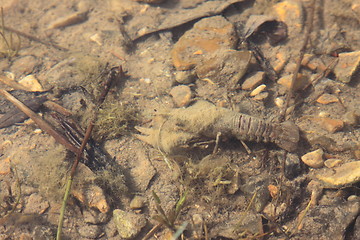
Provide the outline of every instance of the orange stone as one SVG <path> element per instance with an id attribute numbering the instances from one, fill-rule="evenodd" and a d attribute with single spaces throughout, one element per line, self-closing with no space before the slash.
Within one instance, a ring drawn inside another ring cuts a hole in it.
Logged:
<path id="1" fill-rule="evenodd" d="M 177 70 L 189 70 L 196 66 L 196 64 L 205 59 L 208 54 L 212 53 L 221 48 L 230 49 L 235 47 L 236 43 L 236 33 L 233 24 L 228 21 L 224 18 L 220 16 L 215 16 L 213 17 L 205 18 L 196 23 L 193 28 L 186 32 L 174 46 L 171 52 L 172 61 Z M 193 54 L 201 52 L 203 54 Z"/>
<path id="2" fill-rule="evenodd" d="M 330 103 L 339 102 L 339 99 L 334 95 L 326 93 L 325 93 L 319 97 L 316 101 L 321 104 L 325 104 L 325 105 Z"/>
<path id="3" fill-rule="evenodd" d="M 10 167 L 10 159 L 8 156 L 7 158 L 0 160 L 0 175 L 5 175 L 9 174 L 11 170 Z"/>
<path id="4" fill-rule="evenodd" d="M 320 117 L 316 118 L 312 118 L 313 121 L 318 123 L 321 127 L 331 133 L 333 133 L 342 130 L 344 126 L 344 121 L 343 121 L 339 119 L 333 119 L 325 117 Z"/>

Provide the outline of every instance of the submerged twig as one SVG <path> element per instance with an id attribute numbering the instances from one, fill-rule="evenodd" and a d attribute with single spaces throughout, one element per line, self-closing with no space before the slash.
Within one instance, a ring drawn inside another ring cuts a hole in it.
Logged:
<path id="1" fill-rule="evenodd" d="M 86 130 L 82 143 L 78 152 L 75 160 L 72 166 L 69 179 L 68 179 L 62 205 L 60 213 L 56 239 L 61 240 L 61 236 L 64 218 L 67 202 L 70 195 L 71 187 L 76 173 L 77 167 L 83 155 L 83 153 L 87 143 L 91 136 L 91 133 L 94 127 L 96 121 L 97 115 L 97 111 L 94 111 L 93 115 Z M 102 105 L 108 93 L 113 82 L 119 78 L 123 74 L 121 65 L 120 67 L 115 67 L 111 69 L 107 79 L 104 84 L 104 88 L 101 94 L 97 103 L 98 106 Z"/>
<path id="2" fill-rule="evenodd" d="M 309 18 L 306 24 L 307 26 L 306 31 L 304 36 L 304 40 L 299 53 L 299 58 L 297 59 L 296 66 L 289 89 L 283 108 L 280 113 L 280 117 L 279 118 L 280 122 L 284 121 L 284 120 L 286 116 L 286 112 L 290 102 L 294 95 L 294 90 L 295 82 L 296 80 L 301 67 L 301 63 L 305 54 L 305 52 L 310 36 L 313 26 L 313 21 L 314 17 L 315 7 L 316 0 L 312 0 L 310 7 Z"/>
<path id="3" fill-rule="evenodd" d="M 0 89 L 0 95 L 4 96 L 6 99 L 12 103 L 28 116 L 43 130 L 56 139 L 56 141 L 63 145 L 68 149 L 75 153 L 79 152 L 78 151 L 78 148 L 71 144 L 67 139 L 52 128 L 47 122 L 42 119 L 34 112 L 29 108 L 13 96 L 8 92 L 6 90 Z"/>

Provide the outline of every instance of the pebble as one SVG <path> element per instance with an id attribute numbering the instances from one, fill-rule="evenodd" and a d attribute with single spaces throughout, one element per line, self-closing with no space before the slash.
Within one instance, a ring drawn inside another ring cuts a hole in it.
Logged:
<path id="1" fill-rule="evenodd" d="M 298 74 L 297 78 L 293 87 L 294 87 L 294 91 L 303 90 L 309 84 L 309 80 L 305 75 L 299 74 Z M 293 76 L 293 74 L 291 74 L 280 78 L 277 83 L 287 88 L 288 89 L 290 89 L 291 84 Z"/>
<path id="2" fill-rule="evenodd" d="M 247 79 L 242 83 L 241 88 L 244 90 L 252 90 L 257 87 L 261 84 L 262 84 L 264 80 L 265 72 L 259 71 L 257 72 Z"/>
<path id="3" fill-rule="evenodd" d="M 39 214 L 43 214 L 50 206 L 49 202 L 43 199 L 43 197 L 37 193 L 34 193 L 30 195 L 27 201 L 25 206 L 24 213 L 30 213 Z"/>
<path id="4" fill-rule="evenodd" d="M 296 36 L 302 31 L 303 19 L 303 7 L 301 3 L 297 1 L 292 1 L 288 0 L 290 1 L 285 1 L 278 3 L 273 6 L 272 12 L 274 13 L 278 20 L 286 23 L 288 27 L 289 36 Z"/>
<path id="5" fill-rule="evenodd" d="M 177 107 L 182 107 L 187 106 L 190 102 L 192 98 L 192 93 L 190 87 L 189 87 L 185 85 L 179 85 L 171 89 L 170 94 L 171 95 L 174 102 Z"/>
<path id="6" fill-rule="evenodd" d="M 38 59 L 33 56 L 30 55 L 26 56 L 16 59 L 11 66 L 11 71 L 18 75 L 25 74 L 23 75 L 29 74 L 33 72 L 37 64 L 38 64 Z"/>
<path id="7" fill-rule="evenodd" d="M 324 129 L 331 133 L 334 133 L 343 129 L 344 125 L 344 121 L 339 119 L 334 119 L 326 117 L 319 117 L 317 118 L 310 118 L 315 122 L 316 122 Z"/>
<path id="8" fill-rule="evenodd" d="M 11 170 L 10 165 L 10 158 L 8 157 L 4 159 L 1 159 L 0 162 L 0 175 L 5 175 L 9 174 Z"/>
<path id="9" fill-rule="evenodd" d="M 324 164 L 324 162 L 323 157 L 324 153 L 322 149 L 317 149 L 317 150 L 310 152 L 302 156 L 301 159 L 307 166 L 309 166 L 313 168 L 321 168 Z"/>
<path id="10" fill-rule="evenodd" d="M 351 126 L 355 126 L 358 125 L 359 121 L 359 116 L 357 115 L 355 111 L 349 111 L 344 114 L 344 119 L 343 119 L 346 124 Z"/>
<path id="11" fill-rule="evenodd" d="M 213 17 L 204 18 L 193 25 L 193 28 L 183 34 L 175 45 L 171 52 L 173 64 L 177 70 L 188 70 L 196 66 L 201 61 L 207 58 L 209 54 L 214 52 L 221 48 L 230 49 L 235 48 L 237 41 L 235 29 L 232 23 L 231 23 L 221 16 L 215 16 Z M 204 53 L 202 54 L 192 54 L 200 50 Z"/>
<path id="12" fill-rule="evenodd" d="M 83 186 L 79 188 L 73 188 L 72 191 L 73 196 L 86 206 L 97 208 L 100 212 L 104 213 L 108 212 L 110 210 L 110 206 L 108 204 L 105 196 L 103 190 L 98 186 L 94 185 L 90 185 L 85 188 L 84 186 Z"/>
<path id="13" fill-rule="evenodd" d="M 339 159 L 329 159 L 325 161 L 324 164 L 327 168 L 333 168 L 338 166 L 342 164 L 343 161 Z"/>
<path id="14" fill-rule="evenodd" d="M 283 98 L 277 97 L 274 101 L 276 106 L 281 109 L 283 108 L 285 102 Z"/>
<path id="15" fill-rule="evenodd" d="M 352 162 L 344 163 L 343 165 L 328 170 L 320 174 L 316 175 L 317 178 L 324 183 L 326 187 L 333 188 L 340 188 L 344 186 L 358 183 L 360 180 L 360 161 L 354 161 Z"/>
<path id="16" fill-rule="evenodd" d="M 139 215 L 131 212 L 126 212 L 122 210 L 118 209 L 114 209 L 113 214 L 114 222 L 117 228 L 119 234 L 121 238 L 126 239 L 134 238 L 141 230 L 146 224 L 146 220 L 144 216 L 143 215 Z"/>
<path id="17" fill-rule="evenodd" d="M 104 45 L 103 44 L 103 40 L 102 36 L 98 33 L 95 34 L 89 37 L 91 41 L 95 42 L 96 43 L 100 46 Z"/>
<path id="18" fill-rule="evenodd" d="M 318 103 L 326 105 L 327 104 L 332 103 L 339 102 L 339 101 L 338 97 L 332 94 L 325 93 L 323 94 L 316 100 Z"/>
<path id="19" fill-rule="evenodd" d="M 338 57 L 339 60 L 337 64 L 334 69 L 334 71 L 337 80 L 345 83 L 349 83 L 351 81 L 358 69 L 360 64 L 360 51 L 354 51 L 356 52 L 352 52 L 340 53 Z"/>
<path id="20" fill-rule="evenodd" d="M 175 75 L 175 81 L 181 84 L 189 84 L 194 82 L 196 78 L 196 74 L 192 71 L 177 71 Z"/>
<path id="21" fill-rule="evenodd" d="M 18 83 L 22 85 L 27 88 L 28 91 L 35 92 L 43 92 L 44 90 L 40 83 L 39 82 L 34 75 L 31 74 L 26 76 L 25 77 L 18 81 Z"/>
<path id="22" fill-rule="evenodd" d="M 263 84 L 259 86 L 254 89 L 250 94 L 251 97 L 253 97 L 259 94 L 264 90 L 266 89 L 266 85 L 264 84 Z"/>
<path id="23" fill-rule="evenodd" d="M 253 97 L 253 100 L 260 101 L 264 100 L 268 98 L 269 94 L 268 92 L 262 92 L 257 95 Z"/>
<path id="24" fill-rule="evenodd" d="M 101 229 L 98 225 L 93 225 L 87 224 L 84 226 L 82 226 L 78 228 L 79 235 L 85 238 L 92 239 L 96 239 L 100 237 L 100 234 L 102 234 L 102 230 Z"/>
<path id="25" fill-rule="evenodd" d="M 359 146 L 358 144 L 357 149 L 353 150 L 353 153 L 356 159 L 360 160 L 360 144 Z"/>
<path id="26" fill-rule="evenodd" d="M 88 12 L 86 11 L 84 12 L 77 12 L 67 16 L 63 17 L 60 18 L 49 24 L 48 29 L 64 28 L 69 26 L 81 23 L 87 20 L 88 18 Z"/>
<path id="27" fill-rule="evenodd" d="M 291 180 L 295 178 L 300 175 L 302 171 L 301 162 L 299 156 L 296 154 L 288 153 L 286 157 L 284 170 L 284 174 L 287 179 Z"/>
<path id="28" fill-rule="evenodd" d="M 136 196 L 131 200 L 130 204 L 130 208 L 133 209 L 139 209 L 143 207 L 144 207 L 145 199 L 144 197 L 140 196 Z"/>
<path id="29" fill-rule="evenodd" d="M 195 69 L 195 71 L 199 79 L 204 79 L 208 78 L 215 82 L 230 89 L 234 89 L 239 81 L 245 74 L 247 70 L 252 57 L 251 52 L 247 51 L 240 51 L 225 49 L 220 49 L 209 55 L 207 59 L 199 62 Z"/>
<path id="30" fill-rule="evenodd" d="M 301 65 L 308 67 L 310 70 L 319 72 L 321 71 L 325 71 L 326 69 L 326 67 L 322 61 L 317 57 L 313 54 L 305 54 L 303 60 L 302 59 Z"/>

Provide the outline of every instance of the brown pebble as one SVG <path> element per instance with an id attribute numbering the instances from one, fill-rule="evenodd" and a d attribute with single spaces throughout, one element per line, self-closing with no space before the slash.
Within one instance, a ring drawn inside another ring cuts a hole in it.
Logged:
<path id="1" fill-rule="evenodd" d="M 256 72 L 256 73 L 247 79 L 242 83 L 241 88 L 244 90 L 252 90 L 258 86 L 263 83 L 264 78 L 265 74 L 264 72 Z"/>
<path id="2" fill-rule="evenodd" d="M 175 81 L 181 84 L 189 84 L 195 81 L 196 77 L 196 74 L 192 71 L 188 71 L 190 70 L 186 71 L 177 71 L 175 75 Z"/>
<path id="3" fill-rule="evenodd" d="M 323 157 L 324 153 L 322 149 L 318 149 L 318 150 L 313 151 L 306 154 L 301 157 L 301 160 L 307 165 L 313 168 L 321 168 L 324 164 L 324 162 Z"/>
<path id="4" fill-rule="evenodd" d="M 268 92 L 262 92 L 257 95 L 253 97 L 253 100 L 260 101 L 264 100 L 268 98 L 269 94 Z"/>
<path id="5" fill-rule="evenodd" d="M 344 121 L 343 121 L 339 119 L 333 119 L 325 117 L 320 117 L 316 118 L 312 118 L 313 121 L 318 123 L 321 127 L 331 133 L 334 133 L 343 129 L 344 125 Z"/>
<path id="6" fill-rule="evenodd" d="M 43 197 L 37 193 L 34 193 L 30 195 L 25 206 L 24 213 L 30 213 L 43 214 L 50 206 L 49 202 L 43 199 Z"/>
<path id="7" fill-rule="evenodd" d="M 347 124 L 351 126 L 356 126 L 359 122 L 359 117 L 356 113 L 355 111 L 349 111 L 344 114 L 344 122 Z"/>
<path id="8" fill-rule="evenodd" d="M 325 105 L 330 103 L 339 102 L 339 98 L 334 95 L 326 93 L 325 93 L 319 97 L 316 101 L 321 104 L 324 104 Z"/>
<path id="9" fill-rule="evenodd" d="M 177 107 L 183 107 L 189 104 L 191 100 L 192 96 L 191 88 L 185 85 L 179 85 L 175 87 L 170 91 L 170 94 L 172 97 Z"/>
<path id="10" fill-rule="evenodd" d="M 352 52 L 340 53 L 338 58 L 339 60 L 337 64 L 334 69 L 334 71 L 337 80 L 345 83 L 349 83 L 357 71 L 360 64 L 360 51 L 354 51 L 356 52 Z"/>
<path id="11" fill-rule="evenodd" d="M 196 66 L 200 62 L 208 57 L 209 54 L 213 53 L 221 48 L 230 49 L 235 47 L 237 40 L 234 25 L 221 16 L 213 16 L 215 17 L 204 18 L 194 24 L 193 28 L 183 34 L 173 48 L 171 54 L 173 64 L 177 70 L 188 70 Z M 205 54 L 192 54 L 200 50 Z"/>
<path id="12" fill-rule="evenodd" d="M 33 56 L 30 55 L 26 56 L 16 59 L 11 66 L 11 71 L 15 73 L 17 75 L 25 74 L 29 74 L 33 72 L 35 68 L 38 63 L 38 59 Z"/>
<path id="13" fill-rule="evenodd" d="M 0 175 L 5 175 L 9 174 L 11 170 L 10 167 L 10 158 L 8 157 L 4 159 L 1 159 L 0 162 Z"/>
<path id="14" fill-rule="evenodd" d="M 143 207 L 145 202 L 145 198 L 140 196 L 136 196 L 131 200 L 130 204 L 130 208 L 133 209 L 139 209 Z"/>
<path id="15" fill-rule="evenodd" d="M 254 89 L 250 94 L 251 97 L 253 97 L 259 94 L 264 90 L 266 89 L 266 85 L 264 84 L 263 84 L 259 86 Z"/>
<path id="16" fill-rule="evenodd" d="M 338 167 L 332 169 L 328 169 L 328 171 L 319 173 L 319 174 L 315 176 L 324 183 L 326 187 L 336 188 L 340 188 L 340 187 L 358 183 L 360 180 L 360 161 L 355 161 L 353 162 L 349 162 L 342 165 Z"/>
<path id="17" fill-rule="evenodd" d="M 309 78 L 301 74 L 298 74 L 295 82 L 293 88 L 294 86 L 294 91 L 301 90 L 303 90 L 307 85 L 308 87 L 309 82 Z M 278 80 L 278 84 L 279 84 L 287 88 L 288 89 L 290 88 L 293 76 L 293 74 L 291 74 L 283 77 Z"/>
<path id="18" fill-rule="evenodd" d="M 360 147 L 358 144 L 357 149 L 353 150 L 354 157 L 359 160 L 360 160 Z"/>
<path id="19" fill-rule="evenodd" d="M 39 82 L 35 77 L 35 76 L 31 74 L 32 75 L 28 75 L 21 79 L 18 83 L 24 86 L 28 91 L 35 92 L 43 92 L 44 90 L 40 83 Z"/>
<path id="20" fill-rule="evenodd" d="M 325 161 L 324 164 L 327 168 L 331 168 L 336 167 L 342 164 L 343 161 L 339 159 L 329 159 Z"/>
<path id="21" fill-rule="evenodd" d="M 81 23 L 87 20 L 89 18 L 87 17 L 88 13 L 87 10 L 86 12 L 80 12 L 74 13 L 70 15 L 66 16 L 56 20 L 52 23 L 49 25 L 48 29 L 62 28 L 77 24 Z"/>

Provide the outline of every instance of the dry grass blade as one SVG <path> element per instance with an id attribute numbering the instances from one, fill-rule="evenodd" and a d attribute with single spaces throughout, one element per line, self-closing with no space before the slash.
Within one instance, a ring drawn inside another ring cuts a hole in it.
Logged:
<path id="1" fill-rule="evenodd" d="M 1 40 L 0 44 L 2 45 L 0 49 L 0 54 L 1 54 L 5 57 L 10 59 L 15 56 L 16 56 L 19 50 L 21 45 L 21 41 L 20 37 L 16 32 L 15 35 L 17 39 L 18 40 L 14 40 L 13 36 L 13 32 L 9 32 L 8 35 L 5 31 L 6 29 L 5 25 L 4 20 L 3 8 L 1 6 L 1 23 L 0 40 Z"/>

